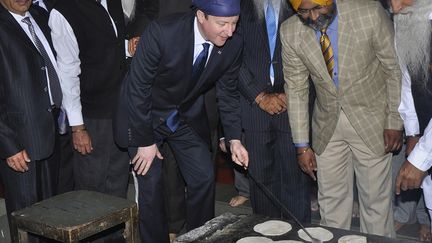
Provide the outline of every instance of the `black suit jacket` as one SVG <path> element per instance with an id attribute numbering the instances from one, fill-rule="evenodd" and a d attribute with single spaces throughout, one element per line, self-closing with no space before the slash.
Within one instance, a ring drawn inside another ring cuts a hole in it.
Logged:
<path id="1" fill-rule="evenodd" d="M 126 35 L 126 39 L 131 39 L 129 38 L 140 36 L 143 32 L 146 26 L 152 21 L 158 18 L 164 17 L 173 13 L 188 12 L 191 8 L 192 0 L 135 0 L 135 13 L 133 19 L 127 19 Z"/>
<path id="2" fill-rule="evenodd" d="M 239 74 L 239 89 L 241 93 L 242 126 L 245 130 L 262 131 L 267 131 L 272 127 L 282 131 L 290 131 L 288 116 L 286 112 L 272 116 L 261 109 L 254 101 L 258 94 L 262 92 L 273 93 L 284 93 L 284 80 L 282 68 L 281 45 L 278 32 L 274 53 L 273 60 L 271 59 L 266 27 L 265 18 L 258 18 L 255 10 L 254 1 L 250 0 L 244 0 L 241 4 L 241 16 L 239 25 L 242 30 L 244 40 L 243 61 L 242 67 Z M 279 14 L 279 25 L 290 16 L 294 13 L 286 4 L 286 8 L 281 7 Z M 275 77 L 273 87 L 270 80 L 269 71 L 271 62 L 273 62 L 274 72 Z"/>
<path id="3" fill-rule="evenodd" d="M 219 102 L 219 108 L 221 115 L 221 119 L 227 139 L 239 139 L 241 134 L 240 121 L 239 95 L 237 91 L 237 76 L 241 63 L 242 38 L 239 33 L 230 38 L 223 47 L 214 47 L 206 67 L 197 84 L 191 84 L 191 80 L 194 45 L 194 35 L 193 22 L 195 16 L 193 12 L 179 15 L 174 15 L 152 22 L 142 35 L 128 75 L 126 79 L 122 97 L 127 99 L 120 103 L 128 109 L 120 108 L 117 121 L 117 141 L 121 146 L 128 145 L 132 147 L 147 146 L 157 142 L 154 137 L 154 129 L 165 122 L 170 113 L 177 109 L 182 119 L 186 121 L 205 141 L 210 142 L 210 133 L 205 110 L 203 94 L 216 84 Z M 128 119 L 124 119 L 124 110 L 128 110 L 129 114 Z M 125 121 L 130 123 L 125 126 Z"/>
<path id="4" fill-rule="evenodd" d="M 47 158 L 52 154 L 53 150 L 55 135 L 55 126 L 48 94 L 47 83 L 44 60 L 30 39 L 13 17 L 1 4 L 0 6 L 0 115 L 0 158 L 5 159 L 25 149 L 32 160 L 39 160 Z M 50 32 L 47 24 L 48 18 L 46 11 L 41 8 L 36 6 L 32 6 L 29 11 L 47 38 L 51 45 Z"/>

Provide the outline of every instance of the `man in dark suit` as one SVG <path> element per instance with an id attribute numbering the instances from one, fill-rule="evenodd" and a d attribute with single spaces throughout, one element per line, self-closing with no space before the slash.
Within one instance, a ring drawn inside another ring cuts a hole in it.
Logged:
<path id="1" fill-rule="evenodd" d="M 118 142 L 129 145 L 133 160 L 135 170 L 139 175 L 140 232 L 142 242 L 168 242 L 168 230 L 164 206 L 161 155 L 157 147 L 166 141 L 172 149 L 187 185 L 187 210 L 186 222 L 188 230 L 198 227 L 214 216 L 214 173 L 210 150 L 210 131 L 204 106 L 204 93 L 213 87 L 215 83 L 218 91 L 219 108 L 227 139 L 230 143 L 234 161 L 247 167 L 248 155 L 240 141 L 241 130 L 236 76 L 240 65 L 242 41 L 238 35 L 233 35 L 238 20 L 239 8 L 239 1 L 220 0 L 203 1 L 205 0 L 194 1 L 197 10 L 184 14 L 170 16 L 151 23 L 141 37 L 126 83 L 125 97 L 127 101 L 129 116 L 128 123 L 128 130 Z"/>
<path id="2" fill-rule="evenodd" d="M 278 35 L 278 26 L 293 13 L 286 1 L 280 0 L 263 1 L 259 0 L 242 1 L 241 19 L 240 23 L 244 40 L 243 63 L 239 76 L 239 89 L 241 93 L 242 125 L 244 132 L 245 144 L 248 149 L 250 157 L 249 173 L 271 190 L 276 197 L 302 221 L 310 222 L 310 203 L 308 191 L 308 180 L 298 166 L 294 146 L 292 141 L 290 127 L 286 107 L 286 100 L 283 87 L 284 81 L 282 70 L 281 47 Z M 289 217 L 265 195 L 253 181 L 250 181 L 250 194 L 252 206 L 254 213 L 275 217 Z"/>
<path id="3" fill-rule="evenodd" d="M 47 23 L 48 18 L 43 9 L 36 6 L 30 8 L 31 0 L 23 4 L 10 0 L 0 0 L 0 51 L 1 55 L 0 76 L 0 171 L 6 190 L 6 207 L 9 220 L 11 212 L 25 207 L 54 195 L 57 181 L 58 159 L 58 141 L 56 122 L 62 97 L 55 59 L 51 46 L 51 40 Z M 30 242 L 39 242 L 34 237 L 30 237 Z M 11 232 L 15 238 L 18 232 Z"/>

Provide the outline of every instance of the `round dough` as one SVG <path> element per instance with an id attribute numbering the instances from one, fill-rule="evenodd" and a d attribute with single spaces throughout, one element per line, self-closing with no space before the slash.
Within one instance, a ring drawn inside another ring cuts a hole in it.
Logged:
<path id="1" fill-rule="evenodd" d="M 255 225 L 253 229 L 256 232 L 266 236 L 279 236 L 284 234 L 287 233 L 292 230 L 292 226 L 288 222 L 277 220 L 271 220 Z"/>
<path id="2" fill-rule="evenodd" d="M 347 235 L 340 238 L 339 237 L 338 243 L 367 243 L 367 238 L 365 236 L 355 235 Z"/>
<path id="3" fill-rule="evenodd" d="M 304 243 L 302 241 L 290 240 L 282 240 L 278 241 L 273 241 L 276 243 Z"/>
<path id="4" fill-rule="evenodd" d="M 313 237 L 322 241 L 328 241 L 332 239 L 333 238 L 333 234 L 328 230 L 321 227 L 308 227 L 310 228 L 306 228 L 306 229 Z M 309 236 L 301 229 L 298 232 L 299 237 L 304 240 L 307 241 L 311 242 L 311 240 Z"/>
<path id="5" fill-rule="evenodd" d="M 235 243 L 272 243 L 274 242 L 270 239 L 265 237 L 258 237 L 252 236 L 254 237 L 245 237 L 240 239 Z"/>

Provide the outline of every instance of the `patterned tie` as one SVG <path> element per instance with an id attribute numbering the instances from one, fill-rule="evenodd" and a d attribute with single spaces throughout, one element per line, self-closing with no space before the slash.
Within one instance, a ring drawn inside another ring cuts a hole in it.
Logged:
<path id="1" fill-rule="evenodd" d="M 277 28 L 275 15 L 275 11 L 271 0 L 269 0 L 266 12 L 266 18 L 265 16 L 267 32 L 269 44 L 270 54 L 271 60 L 273 60 L 273 56 L 276 43 L 277 32 Z M 274 72 L 273 63 L 271 63 L 270 68 L 270 77 L 274 77 Z"/>
<path id="2" fill-rule="evenodd" d="M 54 103 L 57 107 L 61 107 L 62 98 L 62 94 L 58 76 L 54 67 L 42 43 L 36 34 L 33 26 L 31 22 L 29 17 L 26 17 L 21 21 L 27 24 L 33 40 L 36 46 L 36 47 L 43 58 L 45 62 L 46 67 L 48 70 L 49 85 L 50 87 L 52 99 Z"/>
<path id="3" fill-rule="evenodd" d="M 206 64 L 209 51 L 210 44 L 208 43 L 203 43 L 203 49 L 197 57 L 193 65 L 192 72 L 192 85 L 195 85 L 200 77 L 204 69 Z M 180 124 L 180 117 L 177 110 L 172 111 L 166 120 L 166 123 L 169 129 L 173 132 L 175 132 L 178 128 Z"/>
<path id="4" fill-rule="evenodd" d="M 202 73 L 205 67 L 208 55 L 210 43 L 203 43 L 203 49 L 198 56 L 195 61 L 193 65 L 192 74 L 192 84 L 194 84 L 195 85 Z"/>
<path id="5" fill-rule="evenodd" d="M 332 50 L 330 39 L 326 32 L 327 30 L 327 28 L 325 28 L 321 30 L 321 34 L 320 41 L 322 51 L 326 65 L 328 71 L 331 77 L 333 78 L 334 61 L 333 48 Z"/>

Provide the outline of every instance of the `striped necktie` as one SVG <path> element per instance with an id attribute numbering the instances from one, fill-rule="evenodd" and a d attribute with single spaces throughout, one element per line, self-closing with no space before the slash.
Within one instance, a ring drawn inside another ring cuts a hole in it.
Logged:
<path id="1" fill-rule="evenodd" d="M 326 32 L 327 30 L 327 28 L 325 28 L 321 30 L 321 35 L 320 39 L 321 49 L 323 54 L 327 69 L 331 77 L 333 78 L 334 61 L 334 57 L 333 50 L 331 44 L 330 39 Z"/>
<path id="2" fill-rule="evenodd" d="M 56 71 L 53 65 L 45 48 L 35 32 L 34 27 L 29 17 L 26 17 L 21 20 L 27 25 L 35 45 L 45 62 L 46 67 L 48 72 L 49 84 L 53 103 L 54 103 L 59 109 L 62 103 L 62 94 L 58 76 Z"/>

